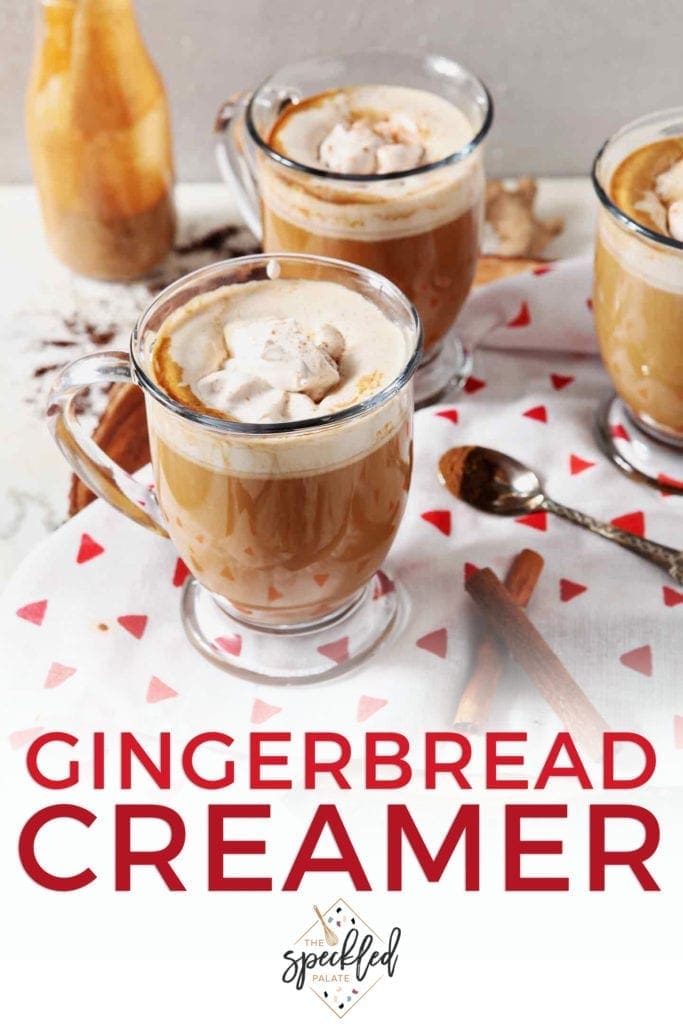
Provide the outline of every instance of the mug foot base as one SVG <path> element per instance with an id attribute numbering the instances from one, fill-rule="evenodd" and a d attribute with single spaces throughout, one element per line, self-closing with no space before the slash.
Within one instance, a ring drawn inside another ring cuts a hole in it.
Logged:
<path id="1" fill-rule="evenodd" d="M 472 361 L 457 334 L 452 330 L 443 339 L 437 354 L 419 367 L 414 376 L 415 409 L 436 403 L 445 397 L 447 393 L 459 390 L 463 387 L 471 370 Z"/>
<path id="2" fill-rule="evenodd" d="M 259 628 L 245 622 L 245 618 L 235 616 L 194 578 L 188 579 L 183 589 L 181 615 L 186 634 L 198 651 L 220 668 L 241 679 L 262 684 L 299 684 L 328 681 L 354 671 L 374 652 L 398 632 L 405 619 L 407 599 L 403 589 L 381 569 L 351 602 L 333 615 L 317 622 L 306 623 L 303 627 Z"/>
<path id="3" fill-rule="evenodd" d="M 599 409 L 596 419 L 596 433 L 601 448 L 610 460 L 629 476 L 665 493 L 683 495 L 683 452 L 679 444 L 667 443 L 663 438 L 655 437 L 649 429 L 644 430 L 625 404 L 617 395 L 612 395 Z"/>

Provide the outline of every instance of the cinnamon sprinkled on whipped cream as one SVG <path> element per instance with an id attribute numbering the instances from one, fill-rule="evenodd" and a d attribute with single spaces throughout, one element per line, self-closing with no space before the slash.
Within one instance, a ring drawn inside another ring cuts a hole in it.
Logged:
<path id="1" fill-rule="evenodd" d="M 393 111 L 388 117 L 372 122 L 366 118 L 354 120 L 349 123 L 337 122 L 321 143 L 319 154 L 321 164 L 332 171 L 348 174 L 379 174 L 406 171 L 420 166 L 424 159 L 425 149 L 421 142 L 417 126 L 409 117 Z"/>
<path id="2" fill-rule="evenodd" d="M 407 357 L 407 342 L 402 332 L 366 297 L 341 285 L 323 281 L 277 278 L 226 287 L 200 295 L 172 314 L 160 328 L 153 351 L 153 371 L 159 385 L 183 404 L 207 412 L 248 423 L 284 422 L 320 417 L 357 403 L 389 384 L 401 372 Z"/>
<path id="3" fill-rule="evenodd" d="M 471 124 L 461 110 L 438 95 L 402 86 L 362 85 L 326 92 L 289 106 L 273 130 L 269 142 L 276 150 L 306 166 L 316 166 L 343 174 L 380 174 L 411 169 L 437 161 L 456 152 L 469 142 L 474 134 Z"/>

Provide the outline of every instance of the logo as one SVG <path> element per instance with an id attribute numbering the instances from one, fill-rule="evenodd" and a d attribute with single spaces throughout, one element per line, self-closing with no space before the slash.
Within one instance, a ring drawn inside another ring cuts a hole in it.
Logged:
<path id="1" fill-rule="evenodd" d="M 343 1017 L 384 977 L 392 978 L 396 968 L 401 930 L 396 926 L 392 929 L 386 941 L 365 922 L 345 900 L 339 899 L 322 911 L 314 904 L 312 922 L 283 955 L 286 965 L 281 979 L 284 983 L 294 985 L 298 991 L 309 990 L 339 1018 Z"/>

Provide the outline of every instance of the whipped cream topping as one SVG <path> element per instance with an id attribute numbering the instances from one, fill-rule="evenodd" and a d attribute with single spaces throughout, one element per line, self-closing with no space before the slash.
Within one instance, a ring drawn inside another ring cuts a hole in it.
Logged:
<path id="1" fill-rule="evenodd" d="M 654 191 L 648 190 L 634 205 L 635 209 L 647 215 L 662 234 L 668 233 L 667 208 Z"/>
<path id="2" fill-rule="evenodd" d="M 339 363 L 345 351 L 344 336 L 333 326 L 327 323 L 307 334 L 298 321 L 292 318 L 270 319 L 226 323 L 224 334 L 228 356 L 221 368 L 199 379 L 192 390 L 204 405 L 221 410 L 236 419 L 273 422 L 309 413 L 309 403 L 297 399 L 303 395 L 316 404 L 340 381 Z"/>
<path id="3" fill-rule="evenodd" d="M 672 204 L 674 201 L 683 199 L 683 158 L 672 165 L 667 171 L 663 172 L 657 176 L 655 184 L 655 190 L 658 196 L 667 206 Z"/>
<path id="4" fill-rule="evenodd" d="M 463 148 L 474 137 L 473 127 L 462 111 L 440 96 L 424 91 L 401 86 L 368 85 L 355 86 L 324 93 L 288 107 L 271 133 L 270 144 L 288 157 L 307 166 L 318 166 L 341 173 L 369 174 L 408 169 L 437 161 Z"/>
<path id="5" fill-rule="evenodd" d="M 197 296 L 170 316 L 159 329 L 153 350 L 153 371 L 158 383 L 180 401 L 188 401 L 205 411 L 214 412 L 246 423 L 283 422 L 320 417 L 357 403 L 390 383 L 401 371 L 408 357 L 408 338 L 372 301 L 345 286 L 325 281 L 277 278 L 228 286 Z"/>
<path id="6" fill-rule="evenodd" d="M 672 202 L 668 209 L 668 225 L 669 231 L 673 238 L 679 241 L 683 241 L 683 199 L 677 199 Z"/>
<path id="7" fill-rule="evenodd" d="M 372 123 L 366 119 L 355 120 L 350 123 L 338 122 L 320 144 L 319 159 L 324 167 L 335 172 L 347 174 L 370 174 L 406 171 L 421 166 L 426 148 L 421 144 L 417 126 L 411 119 L 397 112 L 393 112 L 388 116 Z"/>
<path id="8" fill-rule="evenodd" d="M 654 190 L 648 190 L 638 202 L 634 204 L 636 209 L 647 214 L 662 234 L 667 234 L 679 241 L 683 241 L 683 158 L 655 177 Z"/>
<path id="9" fill-rule="evenodd" d="M 683 241 L 683 159 L 680 159 L 667 170 L 659 175 L 656 180 L 655 188 L 657 195 L 667 207 L 666 214 L 666 220 L 669 234 L 678 241 Z"/>

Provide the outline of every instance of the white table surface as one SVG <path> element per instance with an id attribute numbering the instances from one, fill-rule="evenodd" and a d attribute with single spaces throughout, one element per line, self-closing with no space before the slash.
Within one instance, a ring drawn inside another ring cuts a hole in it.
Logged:
<path id="1" fill-rule="evenodd" d="M 44 422 L 45 400 L 54 366 L 93 350 L 128 348 L 128 331 L 152 295 L 147 285 L 122 286 L 94 282 L 70 273 L 51 256 L 44 241 L 35 192 L 31 186 L 4 186 L 0 188 L 0 236 L 3 240 L 0 284 L 0 375 L 5 387 L 5 399 L 0 406 L 0 583 L 4 583 L 18 563 L 47 533 L 57 528 L 67 516 L 70 471 L 51 440 Z M 588 178 L 540 180 L 538 207 L 541 216 L 565 216 L 567 229 L 547 250 L 548 259 L 588 253 L 592 244 L 594 203 Z M 215 227 L 237 222 L 237 215 L 223 184 L 181 184 L 177 190 L 181 239 L 195 238 Z M 207 251 L 190 257 L 174 257 L 162 272 L 166 280 L 218 257 Z M 105 346 L 95 346 L 87 335 L 72 326 L 73 317 L 106 332 L 115 323 L 117 330 Z M 52 345 L 56 339 L 77 343 L 69 347 Z M 100 405 L 95 398 L 90 418 L 92 423 Z M 237 248 L 249 241 L 238 236 L 233 242 Z"/>

